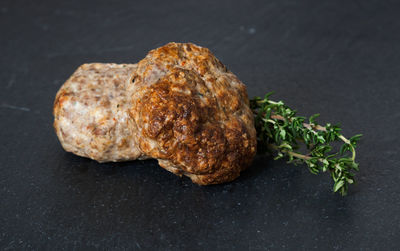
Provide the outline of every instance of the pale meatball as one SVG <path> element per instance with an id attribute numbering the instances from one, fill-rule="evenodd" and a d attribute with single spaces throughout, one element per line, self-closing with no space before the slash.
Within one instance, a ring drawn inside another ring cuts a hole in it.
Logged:
<path id="1" fill-rule="evenodd" d="M 81 65 L 58 91 L 54 105 L 54 127 L 58 137 L 64 149 L 69 152 L 96 160 L 100 162 L 133 160 L 141 157 L 145 157 L 138 148 L 133 133 L 132 121 L 128 114 L 126 86 L 131 77 L 135 74 L 136 68 L 136 64 L 109 64 L 94 63 Z"/>

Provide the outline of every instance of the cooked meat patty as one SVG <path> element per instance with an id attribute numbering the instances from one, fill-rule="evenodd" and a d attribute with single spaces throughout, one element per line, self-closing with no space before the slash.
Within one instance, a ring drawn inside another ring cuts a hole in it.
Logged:
<path id="1" fill-rule="evenodd" d="M 126 86 L 136 69 L 136 64 L 106 64 L 94 63 L 81 65 L 70 78 L 65 83 L 57 93 L 54 105 L 54 126 L 58 137 L 64 149 L 69 152 L 96 160 L 100 162 L 132 160 L 145 157 L 138 148 L 133 133 L 132 121 L 129 116 L 126 98 Z"/>
<path id="2" fill-rule="evenodd" d="M 231 181 L 239 176 L 240 172 L 249 166 L 256 152 L 256 133 L 245 85 L 218 60 L 208 49 L 191 44 L 171 43 L 149 52 L 138 64 L 137 73 L 133 76 L 127 89 L 130 96 L 130 107 L 129 112 L 134 122 L 135 127 L 133 131 L 140 150 L 147 156 L 158 159 L 160 166 L 178 175 L 185 175 L 191 178 L 193 182 L 204 185 L 221 183 Z"/>

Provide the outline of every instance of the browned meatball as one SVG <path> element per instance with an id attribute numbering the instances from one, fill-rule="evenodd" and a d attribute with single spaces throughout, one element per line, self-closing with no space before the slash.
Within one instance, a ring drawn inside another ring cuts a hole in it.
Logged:
<path id="1" fill-rule="evenodd" d="M 203 185 L 221 183 L 231 181 L 239 176 L 241 171 L 249 166 L 256 152 L 256 134 L 245 85 L 232 73 L 207 49 L 191 44 L 170 43 L 152 51 L 138 64 L 137 74 L 133 76 L 127 90 L 131 96 L 129 112 L 134 121 L 135 129 L 135 137 L 141 151 L 147 156 L 158 159 L 160 165 L 166 169 L 178 175 L 185 175 L 191 178 L 193 182 Z"/>
<path id="2" fill-rule="evenodd" d="M 58 91 L 54 105 L 54 127 L 61 143 L 65 150 L 84 157 L 88 157 L 99 162 L 133 160 L 143 156 L 137 145 L 133 136 L 132 121 L 129 116 L 126 98 L 126 85 L 131 77 L 135 72 L 136 68 L 136 64 L 109 64 L 94 63 L 81 65 Z"/>

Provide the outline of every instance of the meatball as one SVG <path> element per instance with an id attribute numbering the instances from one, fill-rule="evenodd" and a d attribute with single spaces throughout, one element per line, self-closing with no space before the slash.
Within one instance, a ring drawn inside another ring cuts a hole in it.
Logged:
<path id="1" fill-rule="evenodd" d="M 54 104 L 54 127 L 58 137 L 64 149 L 77 155 L 90 158 L 100 162 L 132 160 L 145 157 L 139 149 L 133 136 L 133 129 L 132 121 L 128 114 L 126 86 L 131 77 L 135 74 L 136 68 L 136 64 L 109 64 L 94 63 L 81 65 L 58 91 Z"/>
<path id="2" fill-rule="evenodd" d="M 190 177 L 194 183 L 204 185 L 221 183 L 231 181 L 239 176 L 241 171 L 249 166 L 256 152 L 256 133 L 245 85 L 218 60 L 209 50 L 189 43 L 170 43 L 151 52 L 138 63 L 136 74 L 132 78 L 127 88 L 129 103 L 129 113 L 134 122 L 136 142 L 142 152 L 147 156 L 158 159 L 160 166 L 178 175 L 184 175 Z"/>

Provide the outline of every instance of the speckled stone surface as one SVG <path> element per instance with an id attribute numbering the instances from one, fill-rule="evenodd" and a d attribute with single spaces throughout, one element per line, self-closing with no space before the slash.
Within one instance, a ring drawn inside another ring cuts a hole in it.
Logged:
<path id="1" fill-rule="evenodd" d="M 400 245 L 400 159 L 399 155 L 400 93 L 400 6 L 393 1 L 172 1 L 75 1 L 20 1 L 2 0 L 0 4 L 0 154 L 0 249 L 72 250 L 109 249 L 180 250 L 396 250 Z M 79 65 L 86 62 L 134 63 L 144 57 L 148 51 L 170 41 L 191 42 L 210 48 L 220 60 L 246 84 L 251 97 L 275 90 L 274 98 L 284 100 L 305 115 L 321 112 L 321 122 L 340 122 L 346 135 L 361 133 L 365 135 L 359 146 L 358 155 L 361 170 L 347 197 L 331 194 L 331 179 L 326 175 L 314 176 L 303 166 L 294 166 L 262 156 L 257 156 L 252 166 L 237 180 L 228 184 L 204 187 L 193 184 L 188 178 L 181 179 L 159 167 L 155 161 L 101 164 L 63 152 L 52 127 L 52 104 L 57 90 Z"/>

